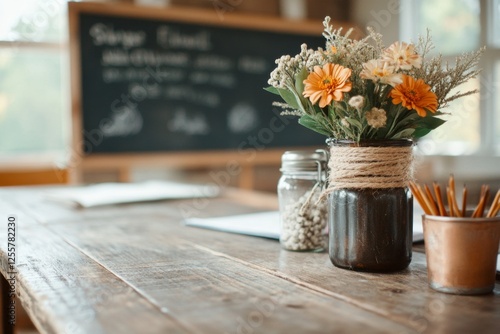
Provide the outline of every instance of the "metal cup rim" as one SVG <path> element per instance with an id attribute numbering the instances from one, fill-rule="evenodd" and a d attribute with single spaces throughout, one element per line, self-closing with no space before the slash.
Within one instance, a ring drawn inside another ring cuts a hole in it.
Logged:
<path id="1" fill-rule="evenodd" d="M 456 217 L 444 216 L 430 215 L 424 214 L 423 213 L 422 218 L 423 221 L 430 220 L 442 222 L 455 222 L 470 223 L 491 222 L 499 222 L 500 224 L 500 216 L 491 217 L 489 218 L 483 217 L 479 218 L 465 217 Z"/>

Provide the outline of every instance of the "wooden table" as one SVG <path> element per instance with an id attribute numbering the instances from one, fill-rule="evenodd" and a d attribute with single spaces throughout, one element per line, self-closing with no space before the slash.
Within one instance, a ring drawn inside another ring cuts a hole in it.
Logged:
<path id="1" fill-rule="evenodd" d="M 246 192 L 229 191 L 221 198 L 156 202 L 85 209 L 75 209 L 45 200 L 40 194 L 40 188 L 5 188 L 0 191 L 0 202 L 3 222 L 0 234 L 2 274 L 8 278 L 7 221 L 9 215 L 16 215 L 16 295 L 41 333 L 347 333 L 371 332 L 376 333 L 498 333 L 500 329 L 500 284 L 496 286 L 494 293 L 486 296 L 459 296 L 437 293 L 427 286 L 425 255 L 415 251 L 410 267 L 403 272 L 388 274 L 359 273 L 337 268 L 332 265 L 326 253 L 302 253 L 286 251 L 274 240 L 218 232 L 183 226 L 183 215 L 219 216 L 273 209 L 277 206 L 275 197 Z M 4 295 L 9 287 L 3 279 Z"/>

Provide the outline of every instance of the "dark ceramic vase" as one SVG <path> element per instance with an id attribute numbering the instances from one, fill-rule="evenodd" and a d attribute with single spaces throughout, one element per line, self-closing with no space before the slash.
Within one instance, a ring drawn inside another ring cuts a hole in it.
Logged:
<path id="1" fill-rule="evenodd" d="M 370 188 L 352 189 L 335 189 L 329 196 L 329 255 L 332 262 L 335 266 L 358 271 L 379 272 L 385 272 L 396 271 L 404 269 L 410 264 L 412 255 L 413 204 L 412 195 L 408 188 L 388 188 L 374 189 Z M 390 141 L 388 145 L 399 146 L 412 146 L 412 141 Z M 366 142 L 354 144 L 358 146 L 376 146 L 385 145 L 386 142 Z M 333 145 L 353 145 L 353 142 L 337 142 Z"/>

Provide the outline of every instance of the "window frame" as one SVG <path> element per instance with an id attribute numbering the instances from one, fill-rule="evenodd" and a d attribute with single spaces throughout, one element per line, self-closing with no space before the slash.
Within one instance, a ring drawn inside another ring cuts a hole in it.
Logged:
<path id="1" fill-rule="evenodd" d="M 500 142 L 495 136 L 495 132 L 500 115 L 500 101 L 497 96 L 498 82 L 496 66 L 500 66 L 500 44 L 495 46 L 492 37 L 494 26 L 495 13 L 492 7 L 496 4 L 500 4 L 500 0 L 479 0 L 480 10 L 480 45 L 487 46 L 481 58 L 479 65 L 482 69 L 479 79 L 480 90 L 479 93 L 480 123 L 479 127 L 480 135 L 480 144 L 478 149 L 473 153 L 468 155 L 477 156 L 500 156 Z M 400 0 L 400 40 L 414 40 L 418 34 L 416 22 L 420 19 L 420 14 L 418 8 L 418 0 Z M 457 55 L 443 56 L 443 59 L 452 63 Z"/>
<path id="2" fill-rule="evenodd" d="M 62 33 L 61 38 L 57 41 L 49 41 L 43 40 L 39 41 L 27 39 L 25 36 L 20 36 L 16 39 L 9 39 L 9 37 L 0 37 L 0 50 L 11 50 L 14 52 L 32 50 L 56 53 L 61 57 L 61 76 L 62 88 L 67 90 L 63 93 L 61 89 L 61 94 L 66 94 L 65 100 L 63 105 L 62 116 L 66 125 L 61 129 L 61 135 L 64 141 L 62 147 L 52 148 L 44 150 L 34 150 L 27 152 L 10 152 L 6 153 L 0 152 L 0 169 L 19 167 L 25 169 L 37 168 L 50 166 L 54 168 L 64 168 L 68 166 L 70 162 L 70 154 L 73 150 L 72 143 L 73 134 L 72 123 L 72 99 L 70 85 L 71 77 L 69 55 L 69 37 L 66 29 Z M 67 10 L 69 0 L 51 0 Z M 53 9 L 47 1 L 43 10 L 44 15 L 52 15 L 47 11 Z M 134 1 L 128 0 L 117 0 L 117 2 L 130 3 Z M 113 2 L 113 0 L 97 0 L 101 2 Z M 86 0 L 76 0 L 79 1 L 88 1 Z M 67 23 L 67 14 L 65 20 Z"/>
<path id="3" fill-rule="evenodd" d="M 67 38 L 64 32 L 59 41 L 43 41 L 29 40 L 22 36 L 17 39 L 12 39 L 0 38 L 0 50 L 11 51 L 15 53 L 22 51 L 39 51 L 56 54 L 61 58 L 61 88 L 67 87 L 63 105 L 62 116 L 66 125 L 63 128 L 53 129 L 59 131 L 63 141 L 62 147 L 55 147 L 42 150 L 32 150 L 24 152 L 10 152 L 6 153 L 0 152 L 0 169 L 12 168 L 33 169 L 52 167 L 64 167 L 66 158 L 67 152 L 71 146 L 71 104 L 69 84 L 69 50 Z M 66 6 L 69 0 L 65 0 L 60 6 Z M 45 15 L 48 15 L 44 10 Z"/>

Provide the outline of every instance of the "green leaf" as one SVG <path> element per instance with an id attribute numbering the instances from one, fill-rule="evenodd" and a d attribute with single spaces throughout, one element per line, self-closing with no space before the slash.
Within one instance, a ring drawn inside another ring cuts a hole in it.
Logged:
<path id="1" fill-rule="evenodd" d="M 278 89 L 272 86 L 268 86 L 270 87 L 264 87 L 263 89 L 271 93 L 278 95 L 280 95 Z"/>
<path id="2" fill-rule="evenodd" d="M 323 114 L 323 109 L 320 108 L 318 104 L 314 105 L 313 104 L 313 109 L 316 113 L 317 114 Z"/>
<path id="3" fill-rule="evenodd" d="M 303 105 L 307 105 L 307 100 L 303 95 L 304 88 L 305 86 L 303 82 L 307 77 L 309 73 L 305 67 L 302 67 L 301 71 L 296 74 L 295 79 L 295 89 L 296 91 L 299 95 L 300 103 Z"/>
<path id="4" fill-rule="evenodd" d="M 387 133 L 388 136 L 392 138 L 394 134 L 404 130 L 410 128 L 414 129 L 418 127 L 418 122 L 421 118 L 416 112 L 404 110 L 401 117 L 397 120 L 396 124 L 391 132 L 392 133 Z"/>
<path id="5" fill-rule="evenodd" d="M 363 126 L 362 126 L 361 122 L 358 121 L 358 120 L 348 117 L 345 118 L 345 119 L 348 123 L 357 128 L 360 130 L 362 130 Z"/>
<path id="6" fill-rule="evenodd" d="M 418 126 L 420 126 L 428 128 L 432 130 L 433 129 L 435 129 L 445 123 L 446 121 L 440 118 L 430 116 L 427 117 L 423 118 L 419 121 L 417 122 Z"/>
<path id="7" fill-rule="evenodd" d="M 369 106 L 374 106 L 374 96 L 373 92 L 375 87 L 375 84 L 370 80 L 365 80 L 366 82 L 366 94 L 367 100 L 366 105 Z"/>
<path id="8" fill-rule="evenodd" d="M 420 138 L 428 134 L 431 130 L 432 129 L 424 128 L 417 128 L 414 133 L 413 136 L 415 138 Z"/>
<path id="9" fill-rule="evenodd" d="M 274 94 L 280 95 L 281 97 L 291 108 L 305 112 L 303 106 L 300 102 L 297 101 L 297 98 L 295 94 L 291 91 L 287 89 L 272 87 L 274 86 L 268 86 L 270 87 L 265 87 L 264 90 Z"/>
<path id="10" fill-rule="evenodd" d="M 401 114 L 400 119 L 398 122 L 400 125 L 418 122 L 421 118 L 422 119 L 416 112 L 403 109 L 402 113 Z"/>
<path id="11" fill-rule="evenodd" d="M 348 140 L 349 139 L 355 140 L 356 136 L 351 130 L 345 127 L 342 127 L 342 130 L 345 134 Z"/>
<path id="12" fill-rule="evenodd" d="M 294 93 L 286 89 L 279 88 L 277 89 L 279 93 L 279 94 L 288 105 L 293 108 L 297 110 L 303 110 L 303 107 L 300 105 L 299 104 Z"/>
<path id="13" fill-rule="evenodd" d="M 440 118 L 432 116 L 428 116 L 423 118 L 422 118 L 416 122 L 416 128 L 413 136 L 416 138 L 419 138 L 424 136 L 428 134 L 431 130 L 435 129 L 446 122 L 446 121 Z"/>
<path id="14" fill-rule="evenodd" d="M 322 126 L 321 125 L 317 120 L 312 117 L 308 115 L 304 115 L 299 118 L 298 122 L 305 127 L 323 135 L 327 136 L 331 135 L 329 131 Z"/>
<path id="15" fill-rule="evenodd" d="M 301 71 L 296 74 L 295 79 L 295 85 L 296 91 L 301 95 L 304 90 L 304 85 L 303 81 L 306 79 L 309 74 L 309 73 L 305 67 L 302 67 Z"/>
<path id="16" fill-rule="evenodd" d="M 416 129 L 410 128 L 406 128 L 392 136 L 391 139 L 395 139 L 410 138 L 414 134 L 415 130 Z"/>
<path id="17" fill-rule="evenodd" d="M 334 124 L 338 116 L 335 109 L 333 105 L 329 105 L 328 108 L 328 115 L 330 123 Z"/>

